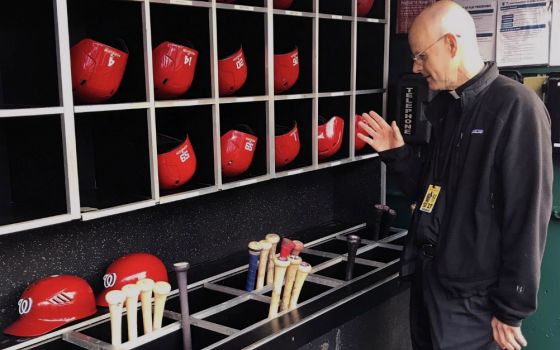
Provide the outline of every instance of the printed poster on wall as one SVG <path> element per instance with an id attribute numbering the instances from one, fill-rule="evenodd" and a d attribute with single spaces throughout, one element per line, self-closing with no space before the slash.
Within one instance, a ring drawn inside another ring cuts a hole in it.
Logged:
<path id="1" fill-rule="evenodd" d="M 549 64 L 557 66 L 560 65 L 560 0 L 554 0 L 552 7 L 551 35 L 550 40 L 550 59 Z"/>
<path id="2" fill-rule="evenodd" d="M 480 53 L 484 61 L 495 61 L 496 41 L 496 31 L 497 9 L 497 0 L 458 0 L 456 1 L 469 12 L 473 18 L 476 26 L 477 38 Z"/>
<path id="3" fill-rule="evenodd" d="M 498 66 L 508 66 L 539 65 L 548 64 L 549 60 L 550 16 L 551 5 L 549 0 L 514 0 L 512 1 L 499 1 L 498 8 L 496 55 Z"/>
<path id="4" fill-rule="evenodd" d="M 396 34 L 404 34 L 408 33 L 409 28 L 416 17 L 422 10 L 430 5 L 436 1 L 434 0 L 399 0 L 397 7 L 397 13 Z"/>

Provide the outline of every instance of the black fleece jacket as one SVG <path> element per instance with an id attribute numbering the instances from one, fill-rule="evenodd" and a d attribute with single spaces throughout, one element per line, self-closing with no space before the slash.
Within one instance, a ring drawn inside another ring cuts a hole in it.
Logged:
<path id="1" fill-rule="evenodd" d="M 414 272 L 415 261 L 419 253 L 418 245 L 427 237 L 437 236 L 436 251 L 434 259 L 438 278 L 451 297 L 467 297 L 473 295 L 489 295 L 495 309 L 493 314 L 503 322 L 516 327 L 536 309 L 541 264 L 552 205 L 552 147 L 550 135 L 550 118 L 543 103 L 534 93 L 515 81 L 500 75 L 494 64 L 489 64 L 481 74 L 469 81 L 468 86 L 460 91 L 460 104 L 457 129 L 447 147 L 439 146 L 439 157 L 449 159 L 444 178 L 434 179 L 434 165 L 443 128 L 439 127 L 443 117 L 447 117 L 453 99 L 448 92 L 440 92 L 428 106 L 428 118 L 434 127 L 431 141 L 427 148 L 427 157 L 422 161 L 409 145 L 379 153 L 380 157 L 387 165 L 389 173 L 396 177 L 403 191 L 420 206 L 430 184 L 438 183 L 443 188 L 431 214 L 415 209 L 410 229 L 410 237 L 402 255 L 401 276 L 407 276 Z"/>

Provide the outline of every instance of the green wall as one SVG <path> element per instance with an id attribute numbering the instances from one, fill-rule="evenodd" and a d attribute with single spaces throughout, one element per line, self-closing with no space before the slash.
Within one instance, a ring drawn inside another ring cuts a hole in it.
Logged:
<path id="1" fill-rule="evenodd" d="M 523 322 L 523 332 L 527 339 L 529 344 L 526 349 L 531 350 L 556 350 L 560 349 L 560 157 L 555 154 L 554 163 L 554 208 L 549 227 L 545 252 L 542 265 L 541 282 L 538 298 L 539 302 L 537 312 Z"/>

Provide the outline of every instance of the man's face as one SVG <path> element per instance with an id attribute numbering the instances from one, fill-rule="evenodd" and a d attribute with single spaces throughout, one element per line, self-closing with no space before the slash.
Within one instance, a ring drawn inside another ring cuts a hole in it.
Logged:
<path id="1" fill-rule="evenodd" d="M 413 72 L 422 74 L 426 79 L 431 90 L 448 90 L 453 80 L 453 64 L 453 60 L 449 49 L 447 45 L 447 35 L 436 37 L 428 34 L 420 29 L 416 29 L 415 31 L 410 33 L 409 42 L 412 53 L 416 58 L 413 62 Z"/>

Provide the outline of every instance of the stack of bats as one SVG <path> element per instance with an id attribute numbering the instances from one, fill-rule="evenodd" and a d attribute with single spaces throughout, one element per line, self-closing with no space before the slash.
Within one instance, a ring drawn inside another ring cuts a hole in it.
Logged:
<path id="1" fill-rule="evenodd" d="M 265 239 L 260 241 L 253 241 L 248 244 L 250 259 L 246 287 L 247 291 L 259 290 L 263 288 L 265 284 L 265 274 L 266 276 L 266 285 L 272 284 L 273 286 L 269 314 L 269 318 L 275 317 L 279 311 L 283 311 L 295 308 L 297 304 L 301 290 L 307 276 L 312 269 L 311 265 L 303 261 L 298 255 L 304 247 L 303 243 L 297 240 L 293 241 L 286 238 L 282 239 L 280 252 L 277 256 L 276 252 L 277 246 L 280 241 L 279 235 L 272 233 L 266 235 Z M 284 287 L 283 294 L 281 288 Z"/>
<path id="2" fill-rule="evenodd" d="M 397 214 L 395 210 L 386 205 L 380 204 L 375 204 L 372 212 L 370 212 L 367 218 L 366 223 L 366 230 L 368 233 L 368 238 L 372 240 L 378 240 L 384 238 L 389 235 L 389 231 L 391 226 L 396 218 Z"/>
<path id="3" fill-rule="evenodd" d="M 140 296 L 142 313 L 144 334 L 147 334 L 161 328 L 165 304 L 167 297 L 171 291 L 171 287 L 169 283 L 163 281 L 155 282 L 151 279 L 143 279 L 134 284 L 127 284 L 120 290 L 115 290 L 111 291 L 106 294 L 106 300 L 109 306 L 111 325 L 111 341 L 113 346 L 118 347 L 122 344 L 121 330 L 123 307 L 126 307 L 127 313 L 128 337 L 128 342 L 138 338 L 137 315 L 138 300 Z M 152 316 L 152 293 L 154 297 L 153 319 Z"/>

